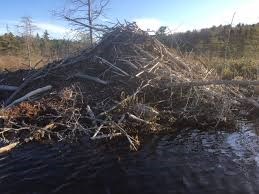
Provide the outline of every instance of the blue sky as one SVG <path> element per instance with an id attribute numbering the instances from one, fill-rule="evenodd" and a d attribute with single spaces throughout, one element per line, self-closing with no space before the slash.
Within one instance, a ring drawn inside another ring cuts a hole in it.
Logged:
<path id="1" fill-rule="evenodd" d="M 168 25 L 172 31 L 183 31 L 208 27 L 213 25 L 226 24 L 230 23 L 233 13 L 236 12 L 234 24 L 240 23 L 255 23 L 259 22 L 259 0 L 110 0 L 110 3 L 106 11 L 106 18 L 101 19 L 106 20 L 114 21 L 117 19 L 122 20 L 136 21 L 141 28 L 155 30 L 162 25 Z M 39 33 L 46 29 L 48 30 L 53 37 L 62 37 L 69 32 L 69 28 L 65 22 L 52 15 L 53 10 L 61 9 L 69 4 L 69 0 L 0 0 L 0 33 L 6 32 L 6 24 L 8 24 L 10 30 L 15 32 L 16 30 L 15 26 L 19 21 L 22 16 L 31 16 L 39 28 Z"/>

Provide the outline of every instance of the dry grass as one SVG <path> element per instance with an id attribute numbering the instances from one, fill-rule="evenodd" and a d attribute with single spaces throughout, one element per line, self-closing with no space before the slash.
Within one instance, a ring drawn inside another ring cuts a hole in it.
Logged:
<path id="1" fill-rule="evenodd" d="M 25 68 L 20 64 L 25 63 L 25 60 L 23 58 L 15 56 L 0 56 L 0 71 L 2 71 L 6 69 L 9 70 L 14 70 L 21 69 Z"/>
<path id="2" fill-rule="evenodd" d="M 29 66 L 25 64 L 29 63 L 28 62 L 25 58 L 26 57 L 18 56 L 3 55 L 1 56 L 0 57 L 0 72 L 6 70 L 10 71 L 14 71 L 22 69 L 29 69 Z M 39 62 L 42 58 L 39 56 L 33 56 L 32 59 L 32 63 L 35 64 Z M 44 60 L 38 64 L 37 67 L 37 68 L 41 67 L 48 62 L 50 62 L 46 59 L 42 59 Z"/>

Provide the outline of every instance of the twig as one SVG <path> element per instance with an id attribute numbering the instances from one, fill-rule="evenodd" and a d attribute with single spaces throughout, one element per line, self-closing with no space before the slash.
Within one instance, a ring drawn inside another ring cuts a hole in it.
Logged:
<path id="1" fill-rule="evenodd" d="M 114 123 L 118 128 L 126 137 L 134 150 L 137 151 L 137 149 L 134 143 L 133 144 L 133 140 L 136 144 L 137 142 L 137 140 L 136 140 L 127 134 L 127 132 L 118 124 L 114 122 Z"/>

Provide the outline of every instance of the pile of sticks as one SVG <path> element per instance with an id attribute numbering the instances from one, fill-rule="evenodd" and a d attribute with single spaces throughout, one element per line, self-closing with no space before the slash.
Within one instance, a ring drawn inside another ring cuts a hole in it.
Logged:
<path id="1" fill-rule="evenodd" d="M 141 30 L 134 24 L 114 26 L 92 50 L 83 51 L 80 55 L 55 62 L 33 72 L 25 72 L 25 76 L 17 80 L 24 80 L 14 86 L 10 85 L 11 76 L 0 76 L 1 81 L 0 91 L 8 95 L 3 101 L 0 117 L 3 121 L 0 131 L 0 140 L 5 143 L 18 142 L 26 142 L 34 140 L 50 140 L 61 141 L 65 139 L 75 139 L 81 135 L 87 135 L 92 140 L 122 136 L 128 140 L 132 148 L 136 150 L 139 144 L 138 135 L 153 132 L 158 132 L 164 130 L 172 130 L 184 124 L 194 127 L 207 128 L 233 128 L 236 114 L 235 110 L 242 105 L 244 101 L 255 108 L 259 108 L 257 100 L 247 99 L 239 90 L 239 85 L 259 85 L 258 81 L 227 81 L 217 80 L 211 69 L 207 69 L 201 64 L 194 61 L 188 61 L 178 56 L 176 51 L 170 50 L 156 39 Z M 12 79 L 17 79 L 18 74 L 14 74 Z"/>

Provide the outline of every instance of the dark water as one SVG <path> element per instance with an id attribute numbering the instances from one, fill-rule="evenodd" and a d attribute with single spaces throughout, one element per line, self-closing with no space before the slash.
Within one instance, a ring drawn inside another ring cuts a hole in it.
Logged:
<path id="1" fill-rule="evenodd" d="M 26 145 L 13 151 L 12 153 L 0 156 L 0 193 L 29 194 L 54 193 L 93 193 L 111 194 L 116 193 L 120 194 L 147 193 L 233 193 L 259 193 L 259 138 L 256 134 L 257 128 L 252 124 L 243 124 L 242 131 L 233 133 L 217 132 L 201 132 L 197 130 L 186 130 L 176 134 L 155 136 L 148 138 L 139 152 L 128 152 L 128 146 L 118 142 L 113 144 L 101 143 L 95 145 L 85 142 L 75 146 L 65 145 L 56 146 L 48 145 Z"/>

